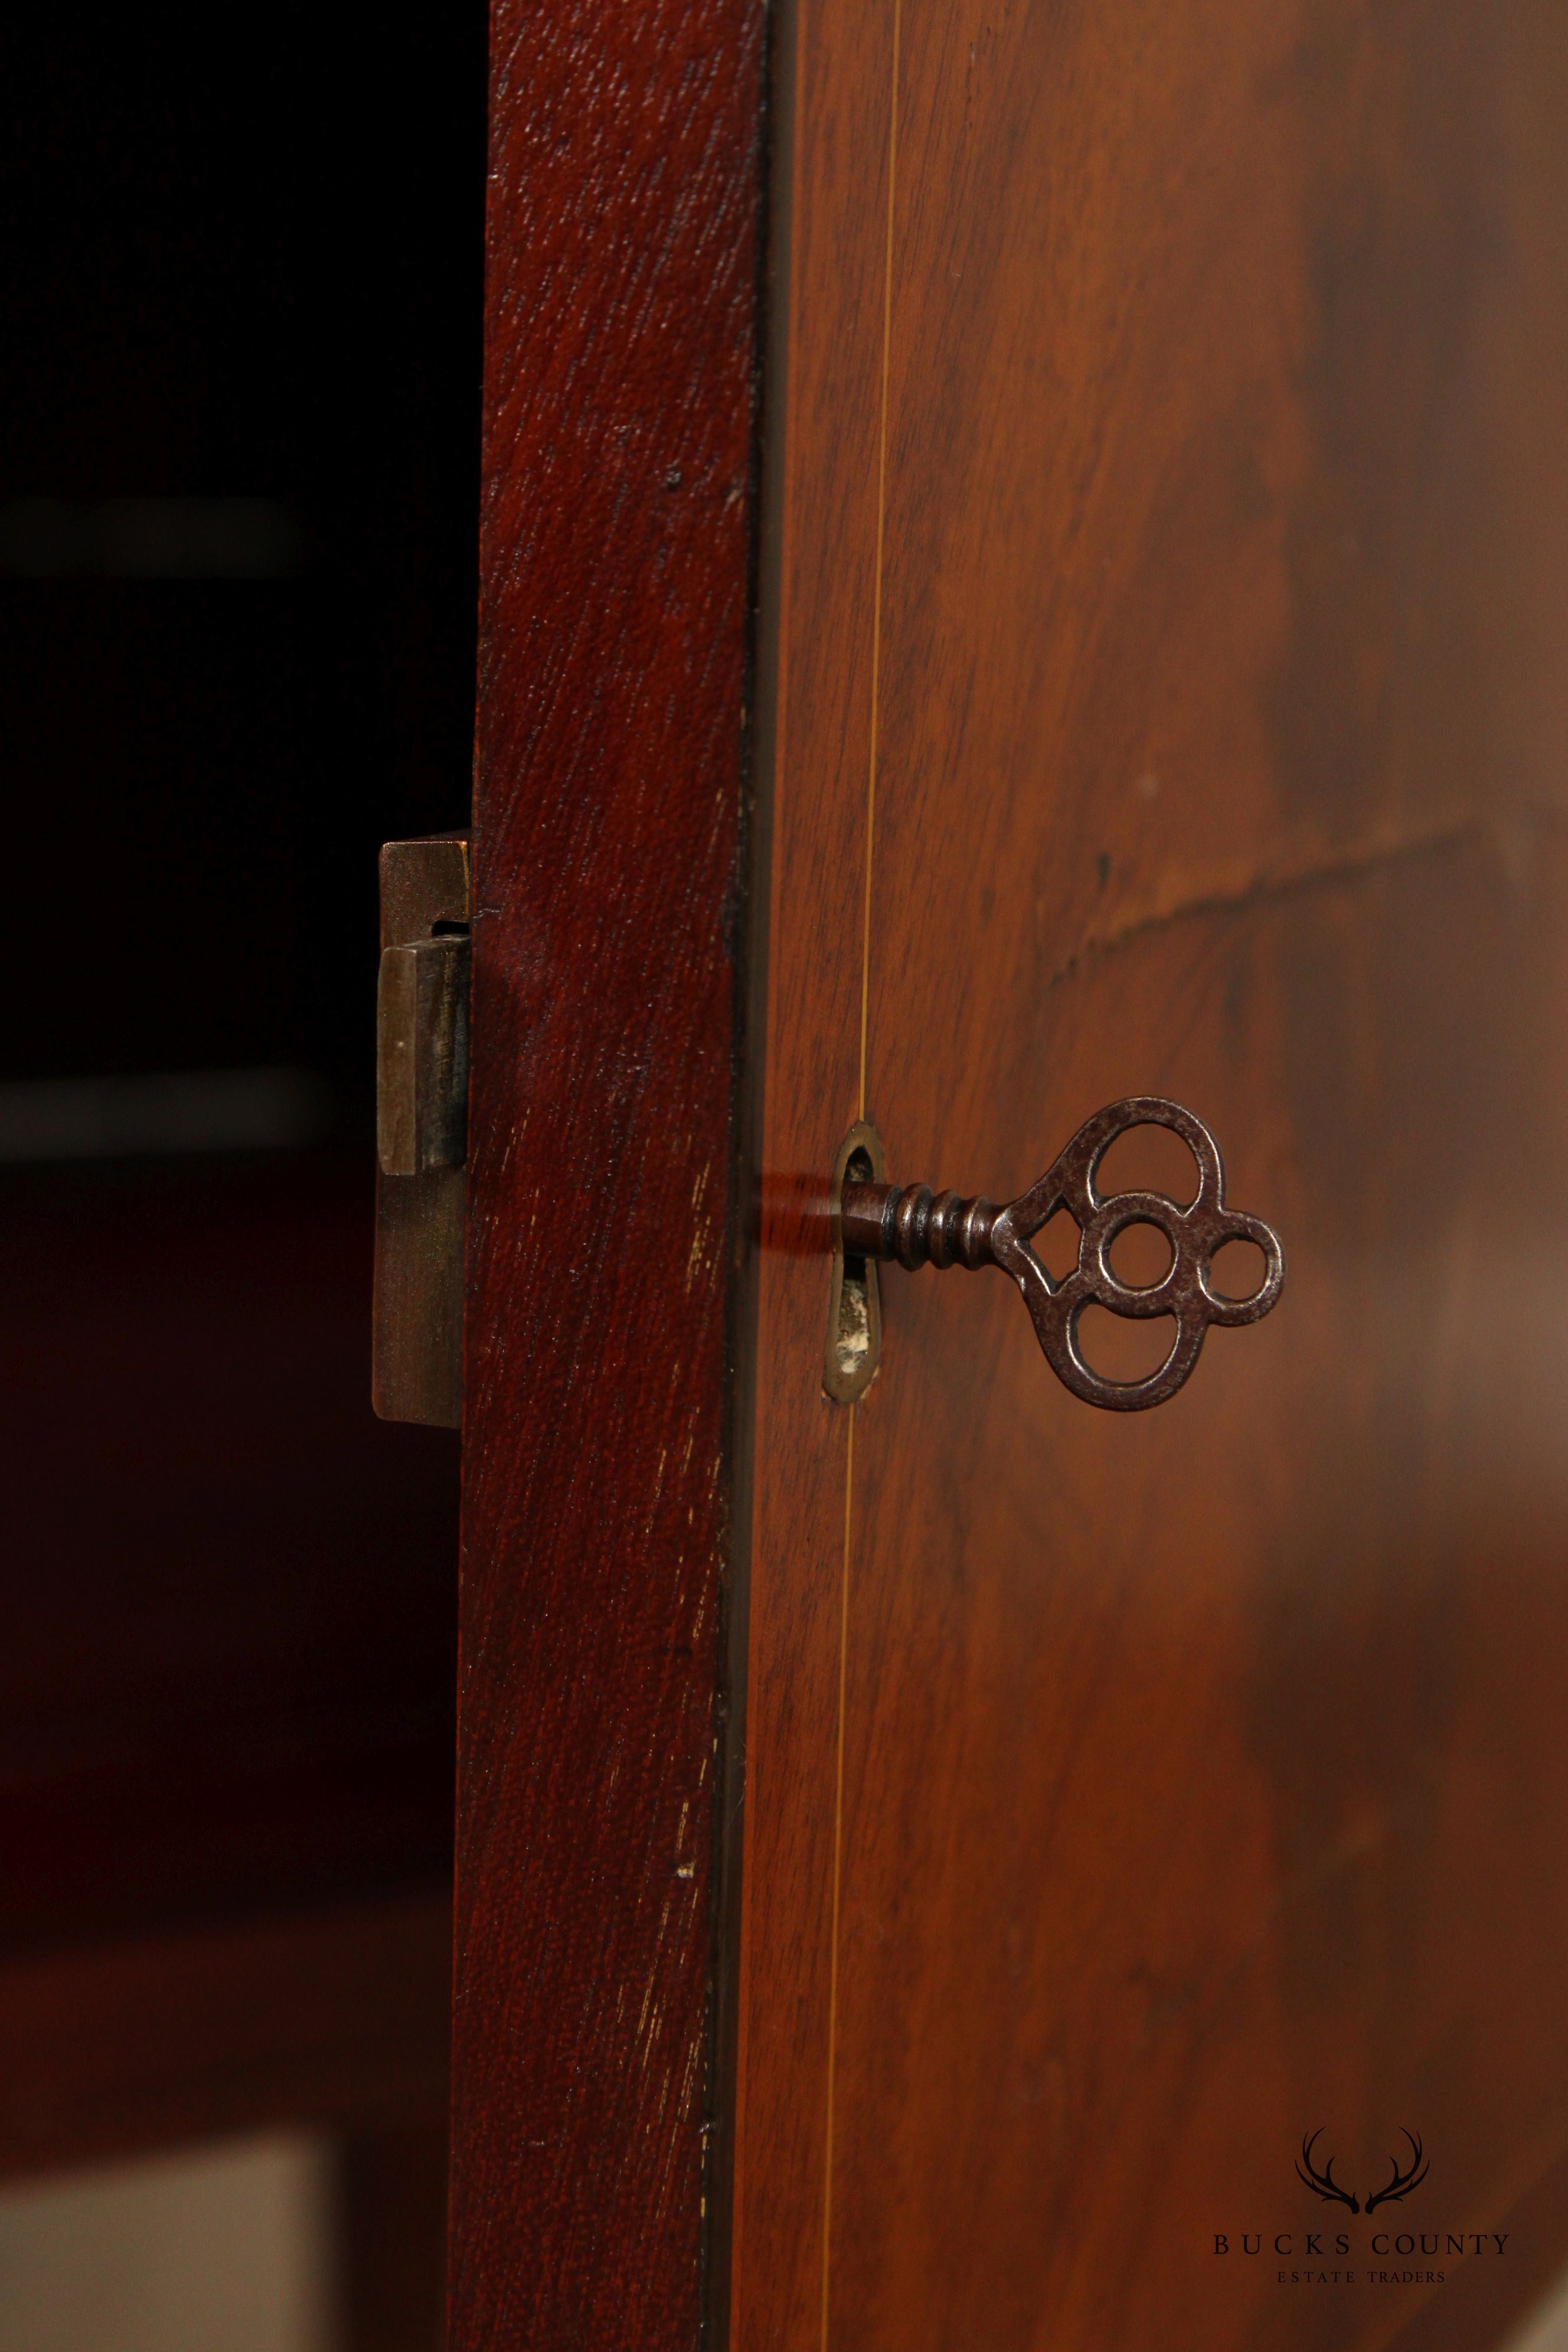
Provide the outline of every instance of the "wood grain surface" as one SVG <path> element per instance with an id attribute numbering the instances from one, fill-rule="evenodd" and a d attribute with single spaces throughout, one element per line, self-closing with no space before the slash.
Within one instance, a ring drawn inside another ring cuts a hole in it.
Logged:
<path id="1" fill-rule="evenodd" d="M 690 2346 L 699 2329 L 716 1740 L 720 1691 L 726 1309 L 762 168 L 762 1 L 498 3 L 493 18 L 465 1454 L 451 2340 L 454 2348 Z"/>
<path id="2" fill-rule="evenodd" d="M 1521 2270 L 1466 2260 L 1467 2344 L 1487 2345 L 1568 2250 L 1554 2179 L 1568 2145 L 1565 1556 L 1568 586 L 1567 18 L 1536 0 L 1040 7 L 795 0 L 782 23 L 776 266 L 788 320 L 772 345 L 763 742 L 772 827 L 731 2315 L 735 2352 L 1216 2352 L 1443 2341 L 1443 2288 L 1367 2284 L 1373 2221 L 1358 2217 L 1355 2286 L 1294 2287 L 1239 2247 L 1324 2226 L 1293 2159 L 1316 2126 L 1364 2195 L 1409 2126 L 1425 2136 L 1430 2180 L 1396 2216 L 1411 2231 L 1535 2232 Z M 861 1406 L 823 1400 L 822 1182 L 851 1119 L 878 1124 L 893 1177 L 1015 1194 L 1100 1102 L 1145 1089 L 1189 1101 L 1221 1138 L 1235 1200 L 1278 1223 L 1290 1257 L 1285 1301 L 1263 1327 L 1213 1334 L 1189 1388 L 1148 1416 L 1096 1415 L 1054 1385 L 1011 1288 L 994 1276 L 885 1274 L 883 1370 Z"/>

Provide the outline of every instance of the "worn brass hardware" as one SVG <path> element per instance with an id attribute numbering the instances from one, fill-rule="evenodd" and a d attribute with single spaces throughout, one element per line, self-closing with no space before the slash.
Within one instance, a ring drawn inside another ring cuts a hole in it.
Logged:
<path id="1" fill-rule="evenodd" d="M 377 1133 L 379 1167 L 384 1176 L 412 1177 L 435 1170 L 463 1167 L 466 1156 L 469 940 L 467 934 L 447 933 L 383 948 L 379 974 L 377 1035 Z"/>
<path id="2" fill-rule="evenodd" d="M 468 835 L 450 835 L 388 844 L 381 850 L 381 952 L 377 1008 L 377 1183 L 373 1402 L 382 1418 L 458 1427 L 461 1419 L 461 1360 L 468 1056 L 469 868 Z"/>
<path id="3" fill-rule="evenodd" d="M 1261 1220 L 1225 1207 L 1223 1166 L 1215 1140 L 1194 1113 L 1166 1098 L 1137 1096 L 1107 1106 L 1087 1120 L 1045 1175 L 1021 1197 L 1001 1210 L 984 1198 L 868 1180 L 854 1166 L 848 1140 L 842 1150 L 834 1186 L 835 1313 L 848 1268 L 895 1261 L 907 1268 L 997 1265 L 1018 1285 L 1046 1358 L 1062 1382 L 1083 1402 L 1114 1411 L 1136 1411 L 1163 1402 L 1182 1386 L 1194 1367 L 1208 1325 L 1250 1325 L 1272 1309 L 1282 1286 L 1285 1264 L 1279 1238 Z M 1187 1143 L 1198 1168 L 1198 1194 L 1185 1208 L 1152 1191 L 1100 1195 L 1095 1179 L 1104 1154 L 1119 1136 L 1142 1124 L 1166 1127 Z M 1124 1318 L 1172 1317 L 1176 1333 L 1164 1363 L 1141 1381 L 1112 1381 L 1090 1368 L 1079 1351 L 1077 1325 L 1091 1303 Z M 1158 1282 L 1137 1289 L 1120 1280 L 1109 1264 L 1109 1248 L 1121 1232 L 1135 1223 L 1155 1226 L 1171 1249 L 1171 1264 Z M 1217 1250 L 1235 1239 L 1254 1243 L 1264 1255 L 1264 1279 L 1250 1297 L 1232 1299 L 1211 1286 L 1209 1271 Z M 1060 1280 L 1052 1277 L 1027 1244 L 1062 1208 L 1079 1228 L 1077 1263 Z M 870 1380 L 869 1370 L 858 1387 L 827 1390 L 849 1402 Z"/>
<path id="4" fill-rule="evenodd" d="M 824 1390 L 832 1402 L 853 1402 L 867 1391 L 879 1368 L 881 1346 L 881 1315 L 877 1259 L 843 1248 L 841 1207 L 846 1183 L 880 1185 L 885 1176 L 885 1154 L 875 1127 L 859 1120 L 849 1129 L 837 1154 L 832 1176 L 833 1264 Z"/>

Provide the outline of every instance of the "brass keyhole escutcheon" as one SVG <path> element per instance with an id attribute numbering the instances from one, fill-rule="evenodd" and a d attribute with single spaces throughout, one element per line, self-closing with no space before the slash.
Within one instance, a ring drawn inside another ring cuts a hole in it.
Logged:
<path id="1" fill-rule="evenodd" d="M 843 1248 L 842 1207 L 845 1187 L 880 1184 L 885 1181 L 885 1151 L 877 1129 L 866 1121 L 856 1121 L 843 1139 L 835 1159 L 831 1185 L 832 1271 L 824 1381 L 825 1393 L 836 1403 L 852 1403 L 866 1392 L 879 1368 L 882 1331 L 878 1260 Z"/>

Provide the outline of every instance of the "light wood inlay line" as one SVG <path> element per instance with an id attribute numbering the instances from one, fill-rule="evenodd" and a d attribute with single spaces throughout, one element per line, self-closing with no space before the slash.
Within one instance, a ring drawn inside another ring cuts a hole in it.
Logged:
<path id="1" fill-rule="evenodd" d="M 878 460 L 878 482 L 863 915 L 858 1093 L 858 1116 L 866 1118 L 871 906 L 879 742 L 879 702 L 887 466 L 887 443 L 892 293 L 901 0 L 894 0 L 888 142 L 888 181 Z M 830 2334 L 832 2217 L 839 1934 L 843 1845 L 846 1704 L 853 1503 L 854 1427 L 858 1407 L 850 1406 L 847 1433 L 837 1717 L 835 1814 L 831 1908 L 826 2111 L 824 2163 L 821 2326 L 821 2352 L 828 2352 Z"/>

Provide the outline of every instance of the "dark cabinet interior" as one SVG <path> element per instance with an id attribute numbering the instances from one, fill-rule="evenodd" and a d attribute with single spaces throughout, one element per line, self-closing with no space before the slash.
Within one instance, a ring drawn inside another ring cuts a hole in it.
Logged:
<path id="1" fill-rule="evenodd" d="M 0 1611 L 0 1965 L 34 1967 L 46 1953 L 447 1885 L 451 1832 L 458 1447 L 447 1433 L 380 1425 L 368 1402 L 377 844 L 466 821 L 472 723 L 485 119 L 485 13 L 477 5 L 397 13 L 283 7 L 214 40 L 182 12 L 31 13 L 6 28 L 0 167 L 9 232 L 0 242 L 0 711 L 12 983 L 0 1076 L 0 1481 L 6 1501 Z"/>

